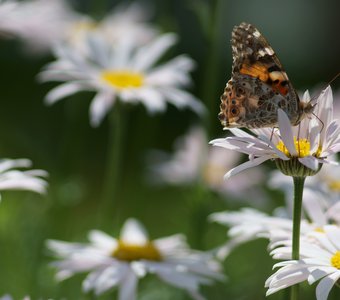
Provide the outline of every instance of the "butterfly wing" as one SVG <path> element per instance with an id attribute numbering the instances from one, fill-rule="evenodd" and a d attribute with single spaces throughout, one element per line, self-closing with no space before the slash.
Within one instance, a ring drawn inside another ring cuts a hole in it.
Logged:
<path id="1" fill-rule="evenodd" d="M 220 112 L 219 117 L 224 127 L 240 127 L 257 128 L 262 127 L 277 126 L 277 112 L 278 108 L 284 109 L 293 124 L 298 122 L 300 114 L 299 98 L 290 82 L 286 73 L 272 48 L 261 34 L 252 24 L 242 23 L 238 26 L 234 26 L 231 39 L 233 59 L 232 77 L 229 81 L 221 98 Z"/>

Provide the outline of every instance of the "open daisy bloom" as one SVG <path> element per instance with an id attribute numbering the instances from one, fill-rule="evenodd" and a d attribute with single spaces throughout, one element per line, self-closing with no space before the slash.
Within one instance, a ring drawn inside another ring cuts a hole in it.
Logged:
<path id="1" fill-rule="evenodd" d="M 263 238 L 268 239 L 271 245 L 291 238 L 293 226 L 292 220 L 287 217 L 277 216 L 272 216 L 252 208 L 244 208 L 239 211 L 229 211 L 214 213 L 209 216 L 210 220 L 229 227 L 228 233 L 227 234 L 229 238 L 227 242 L 218 249 L 218 257 L 223 259 L 235 248 L 254 239 Z M 301 224 L 301 229 L 302 233 L 307 233 L 315 228 L 319 228 L 320 224 L 318 219 L 311 222 L 304 219 Z M 323 212 L 316 212 L 314 214 L 323 215 Z M 318 210 L 319 206 L 315 209 Z"/>
<path id="2" fill-rule="evenodd" d="M 298 126 L 292 127 L 286 114 L 281 110 L 278 111 L 279 129 L 272 130 L 271 128 L 255 129 L 249 134 L 239 129 L 228 129 L 235 135 L 224 139 L 218 139 L 211 141 L 212 145 L 244 153 L 249 155 L 249 161 L 233 169 L 226 173 L 225 177 L 228 178 L 244 170 L 258 165 L 270 159 L 275 159 L 280 170 L 286 175 L 303 177 L 317 173 L 323 163 L 335 163 L 326 158 L 340 151 L 340 127 L 336 120 L 333 120 L 333 98 L 331 88 L 327 87 L 320 95 L 317 100 L 317 105 L 314 112 L 315 116 L 303 119 Z M 310 98 L 307 91 L 302 99 L 305 101 Z"/>
<path id="3" fill-rule="evenodd" d="M 207 135 L 204 128 L 196 126 L 190 129 L 186 135 L 181 137 L 176 140 L 174 146 L 175 150 L 173 154 L 165 153 L 161 151 L 151 151 L 150 156 L 151 173 L 150 176 L 151 181 L 155 183 L 177 185 L 203 184 L 224 196 L 228 197 L 232 196 L 247 200 L 249 192 L 257 194 L 259 199 L 265 199 L 265 195 L 254 186 L 259 185 L 263 179 L 263 173 L 259 170 L 254 169 L 228 181 L 223 181 L 223 175 L 226 169 L 230 168 L 239 161 L 240 157 L 239 153 L 231 151 L 226 155 L 225 150 L 217 147 L 211 147 L 208 143 Z"/>
<path id="4" fill-rule="evenodd" d="M 136 299 L 138 278 L 143 277 L 148 273 L 157 275 L 160 279 L 173 286 L 184 289 L 195 299 L 204 299 L 198 290 L 201 284 L 210 284 L 215 279 L 224 279 L 219 272 L 220 265 L 207 253 L 190 250 L 181 235 L 176 235 L 150 241 L 145 230 L 140 223 L 133 219 L 128 219 L 124 225 L 118 240 L 100 231 L 90 231 L 89 236 L 90 244 L 77 244 L 51 240 L 47 242 L 48 247 L 62 260 L 52 263 L 58 270 L 57 279 L 62 280 L 80 272 L 91 272 L 83 282 L 83 291 L 88 292 L 93 290 L 97 296 L 113 288 L 118 287 L 118 300 L 131 300 Z"/>
<path id="5" fill-rule="evenodd" d="M 335 225 L 328 225 L 317 231 L 313 231 L 308 234 L 308 242 L 305 238 L 302 242 L 300 253 L 302 259 L 285 261 L 278 263 L 273 267 L 282 267 L 268 279 L 265 285 L 268 287 L 267 296 L 280 290 L 307 280 L 310 285 L 320 280 L 316 290 L 316 296 L 317 300 L 326 300 L 332 287 L 340 279 L 340 227 Z M 284 247 L 275 249 L 275 254 L 281 254 L 280 259 L 289 259 L 289 253 L 292 251 L 285 246 Z"/>
<path id="6" fill-rule="evenodd" d="M 87 33 L 95 33 L 104 37 L 114 43 L 127 36 L 133 36 L 136 42 L 141 43 L 151 40 L 156 35 L 157 30 L 146 23 L 147 14 L 143 6 L 137 3 L 133 3 L 129 5 L 119 5 L 110 13 L 101 20 L 97 22 L 89 16 L 76 12 L 68 5 L 67 1 L 61 0 L 30 0 L 24 1 L 4 0 L 0 2 L 0 32 L 7 36 L 17 37 L 23 40 L 29 50 L 34 51 L 38 53 L 51 50 L 54 44 L 66 41 L 81 49 Z"/>
<path id="7" fill-rule="evenodd" d="M 31 161 L 27 159 L 2 159 L 0 162 L 0 190 L 24 190 L 33 191 L 42 194 L 46 193 L 47 183 L 43 178 L 48 175 L 46 171 L 40 170 L 33 170 L 21 171 L 16 168 L 27 168 L 31 166 Z"/>
<path id="8" fill-rule="evenodd" d="M 40 75 L 41 79 L 45 81 L 61 81 L 66 82 L 47 93 L 46 102 L 51 104 L 63 98 L 80 91 L 95 91 L 96 95 L 91 104 L 90 111 L 91 124 L 97 127 L 117 100 L 126 103 L 143 103 L 150 113 L 160 112 L 166 110 L 166 100 L 179 108 L 188 107 L 200 114 L 205 109 L 196 98 L 181 88 L 191 82 L 189 72 L 194 68 L 193 60 L 184 55 L 179 56 L 161 65 L 155 66 L 155 64 L 169 47 L 175 43 L 177 37 L 172 34 L 166 34 L 158 37 L 141 47 L 136 45 L 130 36 L 119 43 L 113 44 L 96 36 L 89 36 L 86 40 L 86 51 L 80 53 L 75 49 L 66 45 L 56 48 L 57 61 L 48 65 Z"/>

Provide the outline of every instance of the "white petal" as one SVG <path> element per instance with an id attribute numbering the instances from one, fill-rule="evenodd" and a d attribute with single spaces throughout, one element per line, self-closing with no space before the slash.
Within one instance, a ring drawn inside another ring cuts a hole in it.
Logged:
<path id="1" fill-rule="evenodd" d="M 90 122 L 93 127 L 98 127 L 105 116 L 112 107 L 116 99 L 115 94 L 111 91 L 100 91 L 102 92 L 98 92 L 92 101 L 90 107 Z"/>
<path id="2" fill-rule="evenodd" d="M 316 296 L 317 300 L 327 300 L 329 293 L 331 289 L 336 282 L 340 277 L 340 271 L 338 271 L 322 279 L 318 285 L 316 289 Z"/>
<path id="3" fill-rule="evenodd" d="M 117 247 L 117 240 L 105 233 L 99 230 L 91 230 L 88 235 L 88 238 L 90 242 L 101 248 L 105 250 L 112 251 Z"/>
<path id="4" fill-rule="evenodd" d="M 114 265 L 112 265 L 103 269 L 101 273 L 97 277 L 95 281 L 94 287 L 95 293 L 96 295 L 100 295 L 113 287 L 118 285 L 122 285 L 127 276 L 128 268 L 125 263 L 117 263 Z"/>
<path id="5" fill-rule="evenodd" d="M 317 170 L 319 166 L 319 162 L 318 161 L 315 157 L 311 156 L 305 156 L 307 157 L 298 158 L 299 162 L 306 166 L 306 167 L 315 171 Z"/>
<path id="6" fill-rule="evenodd" d="M 304 102 L 309 102 L 311 99 L 310 94 L 308 90 L 306 90 L 303 95 L 301 100 Z"/>
<path id="7" fill-rule="evenodd" d="M 327 267 L 318 266 L 314 269 L 316 270 L 311 270 L 311 273 L 308 278 L 308 283 L 311 285 L 315 282 L 319 280 L 327 275 L 334 273 L 337 269 L 336 269 L 333 267 L 325 266 Z"/>
<path id="8" fill-rule="evenodd" d="M 149 88 L 143 88 L 138 90 L 137 95 L 138 97 L 145 106 L 148 112 L 152 114 L 157 112 L 161 112 L 165 110 L 166 108 L 166 102 L 162 94 L 155 89 Z"/>
<path id="9" fill-rule="evenodd" d="M 175 43 L 177 39 L 175 34 L 164 34 L 156 39 L 151 43 L 139 49 L 135 57 L 135 61 L 133 64 L 134 68 L 139 71 L 143 71 L 149 68 L 162 56 L 165 51 Z"/>
<path id="10" fill-rule="evenodd" d="M 318 111 L 317 114 L 319 118 L 322 122 L 325 127 L 326 128 L 327 128 L 333 117 L 333 98 L 332 91 L 330 86 L 328 86 L 320 95 L 317 101 L 317 107 Z M 321 131 L 321 141 L 323 145 L 325 142 L 325 136 L 326 134 L 324 129 L 322 133 Z"/>
<path id="11" fill-rule="evenodd" d="M 206 113 L 206 109 L 204 105 L 195 97 L 189 93 L 183 90 L 173 87 L 163 87 L 158 90 L 167 98 L 167 100 L 178 108 L 181 109 L 188 107 L 198 114 L 199 115 L 203 115 Z"/>
<path id="12" fill-rule="evenodd" d="M 328 225 L 324 227 L 325 232 L 328 238 L 335 246 L 335 248 L 339 250 L 340 252 L 340 229 L 338 226 L 332 225 Z"/>
<path id="13" fill-rule="evenodd" d="M 144 227 L 140 222 L 135 219 L 130 218 L 125 222 L 123 226 L 120 234 L 120 238 L 124 243 L 136 245 L 146 245 L 144 244 L 148 242 L 148 235 Z"/>
<path id="14" fill-rule="evenodd" d="M 118 300 L 135 300 L 137 295 L 137 291 L 138 278 L 134 272 L 130 271 L 123 279 L 120 285 L 118 295 Z"/>
<path id="15" fill-rule="evenodd" d="M 290 154 L 294 156 L 298 156 L 298 154 L 295 147 L 293 134 L 291 124 L 289 119 L 285 112 L 281 109 L 278 109 L 278 120 L 280 131 L 281 137 L 284 144 L 287 148 Z"/>
<path id="16" fill-rule="evenodd" d="M 59 100 L 66 97 L 76 93 L 80 91 L 88 90 L 89 89 L 85 88 L 83 84 L 72 82 L 68 83 L 65 83 L 60 85 L 53 89 L 49 92 L 48 93 L 45 98 L 45 102 L 50 105 L 53 104 Z"/>
<path id="17" fill-rule="evenodd" d="M 269 156 L 264 156 L 256 158 L 250 161 L 244 163 L 232 169 L 228 172 L 225 174 L 224 178 L 227 179 L 249 168 L 251 168 L 257 166 L 266 161 L 272 158 L 272 156 L 268 155 Z"/>
<path id="18" fill-rule="evenodd" d="M 27 168 L 31 166 L 32 164 L 32 162 L 28 159 L 3 159 L 1 160 L 0 161 L 0 173 L 13 168 Z"/>

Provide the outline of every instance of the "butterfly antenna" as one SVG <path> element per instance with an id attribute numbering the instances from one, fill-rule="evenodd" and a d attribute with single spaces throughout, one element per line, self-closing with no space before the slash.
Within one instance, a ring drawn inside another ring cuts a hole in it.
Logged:
<path id="1" fill-rule="evenodd" d="M 322 88 L 320 93 L 319 94 L 315 96 L 310 99 L 310 102 L 317 98 L 318 97 L 319 97 L 323 90 L 327 88 L 327 86 L 328 86 L 333 82 L 340 76 L 340 72 L 338 72 L 326 85 Z M 315 105 L 317 105 L 316 103 Z"/>

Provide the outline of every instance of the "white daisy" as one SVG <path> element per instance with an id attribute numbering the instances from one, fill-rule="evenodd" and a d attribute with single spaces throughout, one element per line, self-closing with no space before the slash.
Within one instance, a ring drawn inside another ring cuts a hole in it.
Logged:
<path id="1" fill-rule="evenodd" d="M 8 294 L 5 295 L 1 297 L 0 296 L 0 300 L 13 300 L 12 296 Z M 22 300 L 30 300 L 30 297 L 29 296 L 25 296 Z M 53 299 L 49 299 L 47 300 L 51 300 Z"/>
<path id="2" fill-rule="evenodd" d="M 21 38 L 26 44 L 29 50 L 31 50 L 39 52 L 49 50 L 54 43 L 63 39 L 67 30 L 69 23 L 74 21 L 78 17 L 63 0 L 44 0 L 18 1 L 5 0 L 0 3 L 0 31 Z"/>
<path id="3" fill-rule="evenodd" d="M 304 212 L 312 222 L 319 224 L 321 226 L 328 224 L 328 219 L 327 212 L 338 200 L 340 196 L 336 193 L 332 193 L 324 177 L 328 172 L 327 178 L 334 178 L 335 182 L 335 177 L 331 175 L 333 172 L 339 170 L 339 167 L 333 165 L 325 164 L 319 173 L 312 177 L 307 177 L 303 194 L 303 208 Z M 269 175 L 268 187 L 276 189 L 277 188 L 284 191 L 288 215 L 291 216 L 293 211 L 293 183 L 290 177 L 285 176 L 279 171 L 274 171 Z M 333 212 L 336 208 L 332 208 Z"/>
<path id="4" fill-rule="evenodd" d="M 306 118 L 302 120 L 299 126 L 292 127 L 286 114 L 279 108 L 278 115 L 279 130 L 274 130 L 267 128 L 251 130 L 251 135 L 239 129 L 228 129 L 235 135 L 231 137 L 224 138 L 211 141 L 212 145 L 244 153 L 249 155 L 249 161 L 233 169 L 226 173 L 225 177 L 228 178 L 244 170 L 258 165 L 270 159 L 275 159 L 282 172 L 290 175 L 291 169 L 300 173 L 293 176 L 306 176 L 306 171 L 313 175 L 319 168 L 321 163 L 333 163 L 326 158 L 340 151 L 340 127 L 336 120 L 333 120 L 333 100 L 331 88 L 329 87 L 322 92 L 317 100 L 317 106 L 315 110 L 315 115 L 310 119 Z M 310 99 L 308 92 L 306 92 L 303 100 Z M 287 165 L 292 168 L 287 170 Z M 284 162 L 290 162 L 289 165 Z"/>
<path id="5" fill-rule="evenodd" d="M 223 259 L 235 248 L 249 241 L 260 238 L 265 238 L 274 242 L 288 239 L 291 235 L 292 229 L 292 222 L 290 219 L 286 218 L 271 216 L 252 208 L 244 208 L 239 211 L 230 211 L 215 213 L 209 216 L 210 220 L 221 224 L 225 226 L 230 227 L 228 231 L 228 241 L 217 250 L 218 256 Z M 304 220 L 302 223 L 302 232 L 311 230 L 309 226 Z"/>
<path id="6" fill-rule="evenodd" d="M 149 273 L 157 275 L 160 279 L 176 287 L 184 289 L 195 299 L 205 299 L 199 292 L 200 284 L 210 284 L 213 280 L 224 278 L 219 272 L 219 264 L 213 260 L 210 254 L 189 249 L 182 235 L 177 235 L 150 241 L 145 230 L 140 223 L 133 219 L 128 219 L 123 227 L 118 240 L 100 231 L 90 231 L 89 236 L 90 244 L 77 244 L 51 240 L 47 242 L 48 247 L 61 259 L 52 264 L 58 269 L 57 279 L 62 280 L 80 272 L 90 272 L 83 282 L 83 291 L 88 292 L 93 290 L 97 296 L 114 287 L 118 287 L 118 300 L 131 300 L 136 298 L 138 279 Z"/>
<path id="7" fill-rule="evenodd" d="M 81 54 L 77 51 L 69 47 L 58 47 L 56 51 L 57 61 L 49 64 L 39 76 L 45 81 L 64 81 L 65 83 L 53 89 L 46 97 L 46 102 L 51 104 L 65 97 L 80 91 L 95 91 L 96 95 L 91 104 L 90 111 L 91 124 L 95 126 L 99 125 L 103 118 L 118 99 L 126 103 L 142 102 L 150 113 L 165 111 L 167 101 L 180 108 L 187 106 L 201 114 L 204 110 L 202 104 L 193 96 L 181 88 L 191 82 L 189 72 L 193 69 L 194 63 L 191 59 L 184 55 L 179 56 L 161 65 L 155 66 L 155 64 L 169 47 L 175 43 L 176 37 L 172 34 L 166 34 L 159 37 L 142 47 L 136 47 L 129 37 L 122 42 L 113 45 L 102 39 L 93 36 L 87 39 L 86 46 L 88 50 Z"/>
<path id="8" fill-rule="evenodd" d="M 309 233 L 309 241 L 303 240 L 300 249 L 300 254 L 303 259 L 286 261 L 278 263 L 274 267 L 281 267 L 278 271 L 268 278 L 265 285 L 268 289 L 267 296 L 280 290 L 307 280 L 310 285 L 319 280 L 316 290 L 316 296 L 317 300 L 326 300 L 332 287 L 340 279 L 340 227 L 333 225 L 328 225 L 323 227 L 322 232 L 313 232 Z M 291 247 L 287 246 L 273 250 L 277 254 L 282 251 L 281 259 L 292 251 Z"/>
<path id="9" fill-rule="evenodd" d="M 150 178 L 152 182 L 165 184 L 184 185 L 189 184 L 202 183 L 211 189 L 227 197 L 232 196 L 248 201 L 250 192 L 258 195 L 257 199 L 266 199 L 262 192 L 254 187 L 260 184 L 263 178 L 263 173 L 259 170 L 251 170 L 226 182 L 222 179 L 225 170 L 230 168 L 239 161 L 240 155 L 234 151 L 226 151 L 222 149 L 208 145 L 208 140 L 205 130 L 201 127 L 196 126 L 190 129 L 186 135 L 177 139 L 174 145 L 174 154 L 168 154 L 161 151 L 151 151 L 149 157 L 149 163 L 151 171 Z"/>
<path id="10" fill-rule="evenodd" d="M 88 33 L 94 33 L 102 36 L 114 43 L 127 36 L 133 38 L 135 42 L 140 44 L 150 40 L 156 35 L 157 30 L 145 22 L 148 16 L 144 8 L 137 3 L 119 6 L 100 21 L 96 21 L 89 16 L 76 12 L 63 0 L 36 0 L 20 1 L 4 0 L 0 2 L 0 31 L 21 38 L 25 43 L 29 50 L 33 50 L 39 52 L 51 50 L 52 46 L 58 43 L 67 41 L 73 45 L 78 47 L 78 50 L 83 48 L 84 40 Z"/>
<path id="11" fill-rule="evenodd" d="M 41 170 L 29 170 L 25 171 L 17 170 L 17 168 L 29 168 L 31 165 L 31 161 L 27 159 L 2 159 L 0 162 L 0 190 L 27 190 L 36 192 L 42 194 L 46 193 L 47 183 L 44 178 L 49 174 L 45 171 Z"/>
<path id="12" fill-rule="evenodd" d="M 159 34 L 159 30 L 147 23 L 149 16 L 146 8 L 139 3 L 135 2 L 128 5 L 126 4 L 117 5 L 111 12 L 98 21 L 95 20 L 89 16 L 77 14 L 73 13 L 73 17 L 66 25 L 67 29 L 63 31 L 64 37 L 57 41 L 62 42 L 66 42 L 79 51 L 84 52 L 88 50 L 86 46 L 86 39 L 88 35 L 94 35 L 107 41 L 108 44 L 117 44 L 128 37 L 137 46 L 143 45 L 155 38 Z"/>

